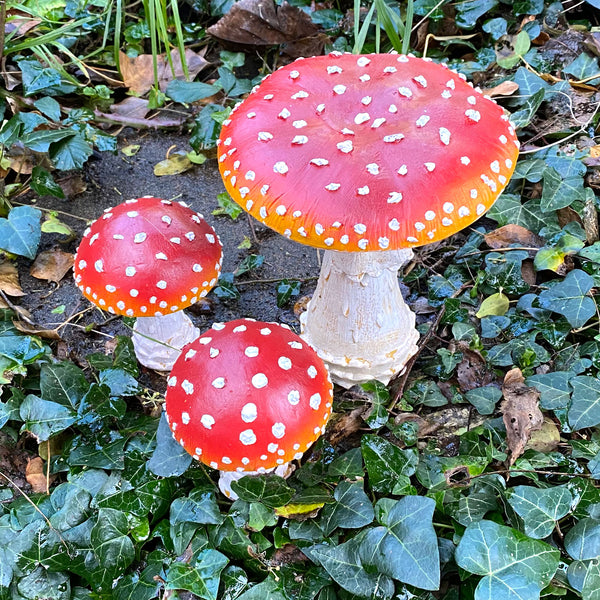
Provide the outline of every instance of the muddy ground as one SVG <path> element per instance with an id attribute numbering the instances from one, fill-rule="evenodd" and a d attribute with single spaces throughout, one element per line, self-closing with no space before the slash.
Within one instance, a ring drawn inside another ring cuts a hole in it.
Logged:
<path id="1" fill-rule="evenodd" d="M 74 253 L 88 221 L 99 217 L 104 209 L 132 198 L 147 195 L 184 201 L 203 214 L 220 236 L 224 247 L 223 272 L 231 272 L 249 253 L 264 255 L 264 265 L 235 281 L 266 280 L 289 278 L 308 279 L 301 286 L 300 296 L 312 294 L 319 269 L 317 251 L 288 240 L 242 214 L 234 221 L 228 216 L 215 216 L 210 213 L 218 207 L 216 196 L 224 190 L 215 158 L 182 174 L 158 177 L 152 171 L 174 145 L 178 151 L 190 151 L 186 136 L 172 133 L 125 130 L 119 137 L 119 149 L 131 144 L 140 144 L 140 152 L 129 158 L 120 151 L 116 154 L 103 153 L 87 162 L 83 175 L 87 190 L 65 201 L 46 196 L 35 203 L 39 208 L 63 211 L 58 217 L 77 232 L 77 239 L 65 243 L 64 235 L 43 233 L 39 251 L 60 247 L 64 251 Z M 57 342 L 57 356 L 84 366 L 86 354 L 105 350 L 112 336 L 130 334 L 122 319 L 93 308 L 74 285 L 71 270 L 57 285 L 33 278 L 29 273 L 30 261 L 22 259 L 19 265 L 21 285 L 26 295 L 13 300 L 31 313 L 31 319 L 39 326 L 54 329 L 61 323 L 80 313 L 59 331 L 62 342 Z M 198 327 L 203 331 L 214 322 L 246 317 L 289 324 L 294 330 L 299 331 L 299 321 L 293 310 L 294 300 L 282 309 L 277 307 L 277 283 L 248 283 L 238 286 L 241 296 L 238 300 L 223 301 L 210 292 L 208 304 L 188 312 Z M 237 249 L 246 236 L 255 241 L 250 249 Z M 62 315 L 51 312 L 62 305 L 67 307 Z M 91 324 L 94 330 L 84 330 Z"/>

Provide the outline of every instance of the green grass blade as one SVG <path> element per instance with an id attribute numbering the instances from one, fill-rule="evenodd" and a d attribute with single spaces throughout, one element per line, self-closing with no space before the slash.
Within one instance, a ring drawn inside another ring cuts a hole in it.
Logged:
<path id="1" fill-rule="evenodd" d="M 376 5 L 372 4 L 365 18 L 361 28 L 360 28 L 358 36 L 356 36 L 354 46 L 352 52 L 355 54 L 360 54 L 364 45 L 371 22 L 375 10 L 375 6 Z"/>
<path id="2" fill-rule="evenodd" d="M 174 25 L 176 30 L 177 44 L 183 71 L 186 80 L 189 80 L 189 74 L 186 57 L 185 56 L 185 47 L 184 43 L 182 26 L 178 8 L 177 0 L 171 0 L 171 8 L 173 16 Z"/>
<path id="3" fill-rule="evenodd" d="M 405 19 L 405 26 L 401 50 L 403 54 L 408 54 L 410 47 L 410 35 L 412 31 L 412 28 L 414 16 L 414 5 L 413 0 L 408 0 L 407 3 Z"/>

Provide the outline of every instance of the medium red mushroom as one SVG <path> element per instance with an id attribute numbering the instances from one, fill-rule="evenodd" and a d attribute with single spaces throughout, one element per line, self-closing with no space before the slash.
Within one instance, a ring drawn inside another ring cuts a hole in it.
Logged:
<path id="1" fill-rule="evenodd" d="M 334 381 L 347 387 L 372 378 L 386 382 L 400 370 L 416 350 L 417 334 L 414 315 L 405 304 L 397 284 L 397 270 L 413 256 L 411 248 L 441 240 L 468 226 L 488 210 L 504 188 L 515 167 L 519 146 L 514 130 L 502 108 L 443 65 L 411 56 L 392 54 L 357 55 L 336 53 L 298 60 L 266 77 L 224 122 L 219 142 L 219 167 L 230 196 L 258 220 L 292 240 L 326 250 L 317 289 L 302 320 L 303 336 L 328 364 Z"/>
<path id="2" fill-rule="evenodd" d="M 184 345 L 197 337 L 200 332 L 182 310 L 205 296 L 216 283 L 221 268 L 222 256 L 222 245 L 214 230 L 200 215 L 183 204 L 152 197 L 143 197 L 106 209 L 102 217 L 93 222 L 85 232 L 74 261 L 74 274 L 76 283 L 84 296 L 96 305 L 110 313 L 137 318 L 134 328 L 133 341 L 138 361 L 149 368 L 169 371 Z"/>
<path id="3" fill-rule="evenodd" d="M 169 376 L 165 407 L 168 422 L 175 438 L 194 458 L 215 469 L 232 474 L 221 478 L 220 487 L 231 497 L 230 481 L 245 475 L 283 469 L 291 461 L 300 459 L 302 455 L 323 432 L 332 408 L 332 385 L 327 369 L 312 348 L 284 325 L 242 319 L 224 323 L 216 323 L 196 340 L 184 348 Z"/>

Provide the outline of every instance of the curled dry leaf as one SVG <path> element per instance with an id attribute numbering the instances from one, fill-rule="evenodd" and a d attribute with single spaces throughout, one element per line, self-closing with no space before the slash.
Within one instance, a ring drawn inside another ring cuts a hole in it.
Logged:
<path id="1" fill-rule="evenodd" d="M 539 408 L 539 401 L 540 393 L 536 388 L 526 386 L 522 371 L 518 368 L 514 368 L 506 374 L 503 384 L 502 390 L 504 398 L 500 407 L 507 434 L 507 443 L 509 451 L 509 465 L 513 464 L 519 456 L 523 453 L 533 431 L 541 429 L 544 421 L 543 415 Z"/>
<path id="2" fill-rule="evenodd" d="M 161 161 L 155 165 L 153 171 L 156 176 L 175 175 L 183 173 L 195 166 L 185 153 L 172 153 L 169 157 Z"/>
<path id="3" fill-rule="evenodd" d="M 298 317 L 307 310 L 310 301 L 312 296 L 304 296 L 294 303 L 294 314 Z"/>
<path id="4" fill-rule="evenodd" d="M 56 329 L 48 329 L 44 326 L 31 322 L 13 319 L 13 324 L 15 328 L 23 333 L 30 335 L 34 335 L 45 339 L 54 340 L 62 340 Z"/>
<path id="5" fill-rule="evenodd" d="M 272 0 L 240 0 L 214 25 L 207 29 L 208 33 L 219 40 L 237 45 L 260 47 L 285 44 L 284 50 L 287 55 L 293 57 L 317 55 L 321 53 L 326 37 L 321 34 L 318 26 L 313 23 L 308 15 L 298 8 L 285 2 L 278 8 Z"/>
<path id="6" fill-rule="evenodd" d="M 345 413 L 341 415 L 332 417 L 327 427 L 326 435 L 332 445 L 335 447 L 343 440 L 360 430 L 364 425 L 363 417 L 366 409 L 362 407 L 353 410 L 349 413 Z"/>
<path id="7" fill-rule="evenodd" d="M 504 81 L 496 86 L 489 88 L 483 90 L 484 93 L 492 97 L 497 96 L 509 96 L 519 90 L 519 86 L 516 82 L 512 81 Z"/>
<path id="8" fill-rule="evenodd" d="M 460 340 L 457 344 L 457 348 L 462 354 L 463 358 L 457 367 L 457 378 L 461 392 L 464 392 L 488 385 L 494 381 L 494 374 L 487 368 L 486 361 L 478 351 L 470 349 L 468 343 Z"/>
<path id="9" fill-rule="evenodd" d="M 20 285 L 16 265 L 7 261 L 2 261 L 0 264 L 0 289 L 7 295 L 15 297 L 25 295 Z"/>
<path id="10" fill-rule="evenodd" d="M 33 492 L 38 493 L 47 493 L 51 481 L 47 479 L 43 461 L 41 457 L 36 457 L 28 461 L 26 468 L 25 476 L 28 483 L 31 485 Z"/>
<path id="11" fill-rule="evenodd" d="M 524 247 L 541 248 L 544 244 L 543 239 L 534 233 L 521 226 L 513 224 L 508 224 L 484 235 L 485 242 L 492 249 L 507 248 L 514 244 L 519 244 Z"/>
<path id="12" fill-rule="evenodd" d="M 128 57 L 125 53 L 119 52 L 122 79 L 126 87 L 139 94 L 143 94 L 150 90 L 154 84 L 153 55 L 143 54 L 133 58 Z M 165 91 L 168 83 L 174 79 L 184 79 L 184 73 L 181 59 L 177 49 L 173 49 L 170 54 L 173 65 L 173 72 L 166 54 L 158 55 L 158 82 L 161 90 Z M 203 56 L 204 52 L 198 53 L 186 48 L 185 54 L 190 80 L 193 80 L 198 73 L 209 64 Z"/>
<path id="13" fill-rule="evenodd" d="M 74 262 L 74 254 L 64 252 L 58 249 L 49 250 L 41 252 L 36 258 L 31 268 L 30 273 L 32 277 L 58 283 L 72 267 Z"/>

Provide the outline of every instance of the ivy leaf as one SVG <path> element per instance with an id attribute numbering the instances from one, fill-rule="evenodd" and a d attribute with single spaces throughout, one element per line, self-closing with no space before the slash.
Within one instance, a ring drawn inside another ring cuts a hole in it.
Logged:
<path id="1" fill-rule="evenodd" d="M 362 563 L 376 567 L 378 571 L 405 583 L 427 590 L 438 590 L 440 582 L 440 562 L 437 537 L 432 524 L 435 502 L 430 498 L 418 496 L 406 496 L 400 500 L 384 515 L 383 526 L 368 530 L 361 543 L 359 551 Z"/>
<path id="2" fill-rule="evenodd" d="M 372 573 L 365 570 L 360 560 L 359 543 L 355 538 L 336 546 L 329 546 L 321 544 L 302 549 L 304 553 L 314 562 L 321 565 L 340 586 L 351 593 L 362 597 L 386 600 L 392 597 L 394 593 L 394 583 L 389 577 L 382 573 Z"/>
<path id="3" fill-rule="evenodd" d="M 65 406 L 76 410 L 79 404 L 89 389 L 90 385 L 84 375 L 82 370 L 73 363 L 67 361 L 56 363 L 47 363 L 42 366 L 40 377 L 40 391 L 42 398 L 56 402 Z"/>
<path id="4" fill-rule="evenodd" d="M 366 435 L 361 438 L 361 449 L 367 471 L 369 475 L 369 480 L 372 490 L 388 494 L 392 493 L 397 483 L 411 476 L 415 473 L 418 462 L 418 454 L 413 450 L 403 450 L 384 439 L 375 435 Z"/>
<path id="5" fill-rule="evenodd" d="M 496 405 L 502 396 L 502 393 L 500 389 L 494 386 L 489 385 L 482 387 L 476 388 L 469 390 L 464 394 L 469 403 L 472 404 L 481 415 L 489 415 L 493 413 Z"/>
<path id="6" fill-rule="evenodd" d="M 571 399 L 571 403 L 568 409 L 568 421 L 573 430 L 578 430 L 589 427 L 592 427 L 600 423 L 600 381 L 595 377 L 582 375 L 573 377 L 569 382 L 573 388 L 573 393 Z"/>
<path id="7" fill-rule="evenodd" d="M 50 195 L 64 200 L 65 195 L 61 187 L 54 180 L 51 174 L 47 170 L 37 164 L 32 170 L 30 186 L 40 196 Z"/>
<path id="8" fill-rule="evenodd" d="M 460 3 L 456 6 L 457 17 L 456 15 L 456 24 L 463 29 L 470 29 L 474 27 L 478 19 L 486 13 L 493 9 L 497 4 L 497 0 L 468 0 Z"/>
<path id="9" fill-rule="evenodd" d="M 554 410 L 564 408 L 568 406 L 572 389 L 569 382 L 575 375 L 569 371 L 556 371 L 550 373 L 533 375 L 527 378 L 526 383 L 535 387 L 541 392 L 540 402 L 540 407 L 549 410 Z"/>
<path id="10" fill-rule="evenodd" d="M 557 222 L 556 215 L 552 214 L 545 215 L 541 214 L 540 203 L 540 199 L 536 199 L 530 200 L 522 204 L 519 196 L 511 194 L 502 194 L 496 202 L 486 214 L 486 216 L 497 221 L 501 227 L 510 223 L 519 225 L 537 234 L 544 227 Z"/>
<path id="11" fill-rule="evenodd" d="M 274 508 L 284 506 L 291 500 L 295 493 L 293 489 L 289 487 L 283 478 L 272 474 L 261 474 L 263 475 L 246 476 L 237 481 L 232 481 L 231 488 L 238 495 L 240 499 L 250 502 L 261 502 L 267 506 Z"/>
<path id="12" fill-rule="evenodd" d="M 156 435 L 157 445 L 151 457 L 147 463 L 148 470 L 156 475 L 164 477 L 173 477 L 183 474 L 188 468 L 192 461 L 192 456 L 186 452 L 182 446 L 174 439 L 163 412 L 160 419 Z"/>
<path id="13" fill-rule="evenodd" d="M 322 512 L 321 525 L 327 537 L 330 534 L 338 527 L 345 528 L 358 528 L 366 526 L 374 520 L 374 509 L 360 482 L 352 483 L 343 480 L 337 487 L 334 493 L 334 498 L 338 501 L 334 504 L 330 504 L 326 505 Z"/>
<path id="14" fill-rule="evenodd" d="M 217 600 L 221 573 L 229 561 L 225 555 L 213 549 L 205 549 L 199 553 L 191 564 L 183 562 L 173 562 L 167 572 L 165 588 L 170 590 L 177 589 L 186 590 L 205 600 Z"/>
<path id="15" fill-rule="evenodd" d="M 158 591 L 162 584 L 160 580 L 162 569 L 162 563 L 152 563 L 145 568 L 140 574 L 136 573 L 122 577 L 112 591 L 113 600 L 150 600 L 157 597 Z"/>
<path id="16" fill-rule="evenodd" d="M 220 524 L 223 520 L 213 490 L 204 488 L 197 488 L 191 491 L 188 497 L 181 497 L 174 500 L 171 505 L 169 521 L 172 526 L 179 523 Z"/>
<path id="17" fill-rule="evenodd" d="M 564 544 L 566 550 L 571 557 L 576 560 L 580 560 L 597 559 L 600 554 L 600 520 L 592 518 L 584 518 L 577 522 L 565 535 Z"/>
<path id="18" fill-rule="evenodd" d="M 483 520 L 468 526 L 457 547 L 455 555 L 456 563 L 462 568 L 471 573 L 483 576 L 475 591 L 475 600 L 534 600 L 539 598 L 541 589 L 549 583 L 558 568 L 560 554 L 558 550 L 543 542 L 529 538 L 514 529 L 487 520 Z"/>
<path id="19" fill-rule="evenodd" d="M 81 169 L 93 151 L 92 146 L 86 141 L 81 133 L 77 133 L 52 144 L 49 150 L 49 155 L 57 170 L 65 170 Z"/>
<path id="20" fill-rule="evenodd" d="M 22 431 L 28 431 L 35 436 L 38 442 L 43 442 L 48 440 L 51 436 L 64 430 L 76 422 L 77 418 L 76 413 L 70 409 L 62 405 L 55 402 L 44 400 L 32 394 L 28 394 L 25 398 L 20 407 L 20 417 L 23 422 Z"/>
<path id="21" fill-rule="evenodd" d="M 545 213 L 561 209 L 571 205 L 575 201 L 585 201 L 585 191 L 583 178 L 579 176 L 575 176 L 564 178 L 553 168 L 549 168 L 544 171 L 543 180 L 543 188 L 541 200 L 540 209 Z"/>
<path id="22" fill-rule="evenodd" d="M 557 521 L 565 516 L 570 512 L 573 499 L 571 492 L 565 487 L 559 486 L 542 489 L 531 486 L 521 485 L 510 490 L 508 501 L 515 511 L 523 520 L 526 535 L 536 539 L 542 539 L 547 537 L 552 533 Z"/>
<path id="23" fill-rule="evenodd" d="M 0 248 L 9 252 L 32 259 L 35 258 L 41 235 L 41 211 L 35 208 L 28 206 L 17 206 L 12 209 L 8 215 L 8 218 L 0 218 Z"/>
<path id="24" fill-rule="evenodd" d="M 166 93 L 172 100 L 176 102 L 188 104 L 211 96 L 218 92 L 219 88 L 213 85 L 199 82 L 191 82 L 174 79 L 169 82 L 166 89 Z"/>
<path id="25" fill-rule="evenodd" d="M 481 319 L 481 318 L 489 316 L 503 316 L 508 311 L 509 305 L 509 300 L 507 296 L 501 292 L 496 293 L 491 295 L 483 300 L 477 313 L 476 312 L 476 317 Z"/>
<path id="26" fill-rule="evenodd" d="M 583 326 L 590 318 L 596 314 L 596 305 L 593 299 L 587 295 L 594 285 L 594 279 L 581 270 L 575 269 L 568 273 L 564 280 L 541 292 L 539 296 L 539 303 L 541 307 L 563 315 L 568 321 L 571 326 L 575 328 Z"/>

